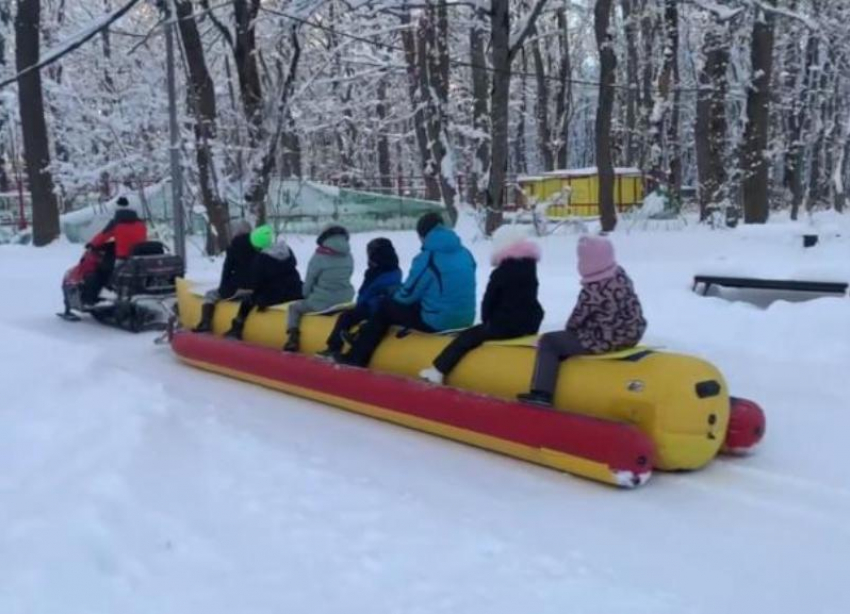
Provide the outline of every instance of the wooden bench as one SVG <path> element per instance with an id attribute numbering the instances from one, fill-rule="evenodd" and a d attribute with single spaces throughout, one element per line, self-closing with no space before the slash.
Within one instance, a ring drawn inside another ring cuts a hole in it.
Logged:
<path id="1" fill-rule="evenodd" d="M 699 284 L 703 286 L 702 295 L 706 295 L 712 285 L 724 287 L 807 292 L 823 294 L 837 294 L 846 295 L 848 290 L 848 282 L 804 281 L 750 278 L 704 275 L 694 275 L 693 291 L 696 291 Z"/>

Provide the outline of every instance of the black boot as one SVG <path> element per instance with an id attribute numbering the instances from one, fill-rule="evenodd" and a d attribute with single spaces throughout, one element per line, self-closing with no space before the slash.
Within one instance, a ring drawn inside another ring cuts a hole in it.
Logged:
<path id="1" fill-rule="evenodd" d="M 230 330 L 227 331 L 224 336 L 226 338 L 241 340 L 245 321 L 237 317 L 232 322 Z"/>
<path id="2" fill-rule="evenodd" d="M 552 407 L 553 399 L 553 395 L 548 392 L 537 390 L 531 390 L 530 392 L 517 395 L 517 399 L 521 402 L 546 407 Z"/>
<path id="3" fill-rule="evenodd" d="M 283 351 L 288 352 L 298 352 L 300 345 L 300 330 L 297 328 L 290 328 L 287 332 L 288 336 L 287 340 L 283 348 Z"/>
<path id="4" fill-rule="evenodd" d="M 197 326 L 192 329 L 193 332 L 198 333 L 207 333 L 212 332 L 213 319 L 215 308 L 215 303 L 202 303 L 201 319 Z"/>

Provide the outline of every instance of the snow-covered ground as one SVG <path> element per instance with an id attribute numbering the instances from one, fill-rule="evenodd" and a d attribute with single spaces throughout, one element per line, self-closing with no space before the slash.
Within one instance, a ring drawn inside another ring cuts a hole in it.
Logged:
<path id="1" fill-rule="evenodd" d="M 79 256 L 79 246 L 0 247 L 0 559 L 0 612 L 11 614 L 428 613 L 684 614 L 688 613 L 845 614 L 850 603 L 850 407 L 847 384 L 850 366 L 850 298 L 822 298 L 806 302 L 758 299 L 759 305 L 692 294 L 691 275 L 705 266 L 770 259 L 771 264 L 845 266 L 850 262 L 850 220 L 836 219 L 818 247 L 804 254 L 795 228 L 779 224 L 762 230 L 641 232 L 614 236 L 620 259 L 636 281 L 650 324 L 646 342 L 704 356 L 722 368 L 735 393 L 758 400 L 768 412 L 769 430 L 763 446 L 750 459 L 719 459 L 702 472 L 658 475 L 643 489 L 625 492 L 184 367 L 149 335 L 135 336 L 87 322 L 72 325 L 59 320 L 61 273 Z M 574 252 L 575 234 L 545 239 L 541 294 L 548 328 L 561 327 L 578 292 Z M 479 260 L 479 294 L 489 272 L 487 242 L 470 242 Z M 406 263 L 418 247 L 413 233 L 391 233 Z M 193 276 L 214 279 L 219 265 L 197 257 L 191 263 Z M 313 240 L 294 237 L 299 262 L 307 263 Z M 354 244 L 361 266 L 365 244 L 373 235 L 355 235 Z"/>

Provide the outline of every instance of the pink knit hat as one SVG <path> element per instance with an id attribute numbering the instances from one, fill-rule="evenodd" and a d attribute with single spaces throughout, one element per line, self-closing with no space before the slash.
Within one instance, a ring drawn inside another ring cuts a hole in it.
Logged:
<path id="1" fill-rule="evenodd" d="M 582 236 L 579 240 L 577 245 L 578 263 L 578 270 L 582 278 L 582 283 L 586 284 L 601 281 L 613 277 L 616 273 L 618 266 L 615 258 L 613 245 L 607 238 L 596 236 Z"/>

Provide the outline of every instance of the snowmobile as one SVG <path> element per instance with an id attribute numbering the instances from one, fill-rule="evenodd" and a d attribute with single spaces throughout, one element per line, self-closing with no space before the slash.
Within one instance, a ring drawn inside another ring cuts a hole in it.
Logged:
<path id="1" fill-rule="evenodd" d="M 128 259 L 116 266 L 104 285 L 104 291 L 92 301 L 87 301 L 87 285 L 93 276 L 102 275 L 104 270 L 110 270 L 109 259 L 114 260 L 114 249 L 110 243 L 100 249 L 88 246 L 80 261 L 64 275 L 62 285 L 64 301 L 64 312 L 56 314 L 67 321 L 81 321 L 81 314 L 88 313 L 98 322 L 133 332 L 164 330 L 176 301 L 175 295 L 176 279 L 185 275 L 185 264 L 179 256 L 168 254 L 164 245 L 155 241 L 146 241 L 136 246 Z"/>

